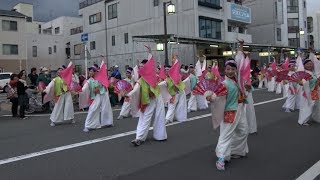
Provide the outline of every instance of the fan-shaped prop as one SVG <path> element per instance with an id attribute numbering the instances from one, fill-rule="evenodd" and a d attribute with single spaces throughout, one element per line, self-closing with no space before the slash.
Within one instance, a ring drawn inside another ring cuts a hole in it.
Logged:
<path id="1" fill-rule="evenodd" d="M 303 79 L 305 79 L 307 81 L 312 79 L 312 77 L 309 73 L 302 71 L 298 71 L 291 75 L 290 80 L 293 82 L 298 82 L 302 80 Z"/>
<path id="2" fill-rule="evenodd" d="M 290 78 L 290 76 L 288 76 L 288 72 L 290 71 L 286 70 L 283 70 L 279 72 L 277 72 L 276 79 L 275 78 L 276 82 L 280 82 L 284 80 L 289 80 Z"/>
<path id="3" fill-rule="evenodd" d="M 192 92 L 193 94 L 198 95 L 204 95 L 206 91 L 210 91 L 214 92 L 217 96 L 222 96 L 227 94 L 227 90 L 225 85 L 219 81 L 203 79 L 201 80 L 200 80 L 194 88 Z"/>
<path id="4" fill-rule="evenodd" d="M 126 93 L 125 94 L 129 92 L 133 89 L 130 83 L 124 80 L 121 80 L 116 82 L 114 88 L 115 86 L 114 92 L 118 94 L 122 92 Z"/>
<path id="5" fill-rule="evenodd" d="M 267 70 L 267 76 L 270 78 L 276 76 L 276 72 L 272 70 Z"/>
<path id="6" fill-rule="evenodd" d="M 109 81 L 110 81 L 110 83 L 114 84 L 118 82 L 118 79 L 114 78 L 116 77 L 111 77 Z"/>
<path id="7" fill-rule="evenodd" d="M 78 83 L 71 81 L 70 88 L 71 92 L 72 91 L 78 92 L 81 91 L 82 88 Z"/>

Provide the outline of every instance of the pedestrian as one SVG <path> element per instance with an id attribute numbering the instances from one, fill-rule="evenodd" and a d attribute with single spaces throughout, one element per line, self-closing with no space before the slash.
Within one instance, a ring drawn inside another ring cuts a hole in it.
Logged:
<path id="1" fill-rule="evenodd" d="M 85 121 L 85 126 L 83 131 L 85 132 L 89 132 L 90 130 L 97 129 L 104 127 L 113 127 L 113 114 L 109 99 L 109 93 L 107 89 L 102 83 L 95 79 L 95 76 L 98 70 L 95 66 L 94 66 L 89 69 L 89 76 L 90 78 L 86 82 L 82 89 L 82 93 L 90 95 L 88 96 L 90 97 L 86 98 L 90 100 L 88 114 Z"/>
<path id="2" fill-rule="evenodd" d="M 53 94 L 53 97 L 55 101 L 55 105 L 52 112 L 50 116 L 51 123 L 50 126 L 54 126 L 58 124 L 64 123 L 66 122 L 75 123 L 74 118 L 74 110 L 72 98 L 71 94 L 65 80 L 61 75 L 61 73 L 64 69 L 64 67 L 61 67 L 57 69 L 57 75 L 47 87 L 45 91 L 48 95 Z"/>
<path id="3" fill-rule="evenodd" d="M 24 74 L 22 70 L 18 75 L 19 81 L 18 80 L 17 85 L 18 103 L 20 107 L 19 112 L 19 114 L 21 119 L 26 119 L 25 112 L 29 102 L 27 93 L 26 92 L 27 88 L 28 89 L 27 81 L 26 83 L 26 77 L 25 72 Z"/>
<path id="4" fill-rule="evenodd" d="M 31 68 L 31 72 L 28 76 L 31 82 L 31 85 L 35 87 L 37 86 L 37 81 L 38 77 L 37 70 L 36 68 Z"/>
<path id="5" fill-rule="evenodd" d="M 7 94 L 7 99 L 10 99 L 10 101 L 12 104 L 11 108 L 12 116 L 13 117 L 17 117 L 18 115 L 18 99 L 17 88 L 17 84 L 19 80 L 18 76 L 17 74 L 13 74 L 10 76 L 10 80 L 8 84 L 5 88 L 5 90 Z"/>
<path id="6" fill-rule="evenodd" d="M 164 104 L 161 95 L 159 95 L 160 90 L 158 84 L 153 84 L 152 78 L 156 82 L 156 74 L 155 67 L 153 58 L 149 60 L 144 59 L 139 65 L 140 69 L 139 68 L 139 73 L 141 76 L 137 83 L 136 83 L 134 88 L 127 96 L 133 100 L 132 109 L 133 110 L 132 114 L 136 114 L 139 110 L 140 112 L 139 117 L 135 139 L 130 142 L 135 146 L 139 146 L 146 140 L 153 115 L 155 113 L 153 125 L 153 138 L 157 141 L 163 141 L 167 139 L 167 135 L 165 123 L 165 115 Z M 150 73 L 144 73 L 148 71 Z"/>
<path id="7" fill-rule="evenodd" d="M 121 77 L 121 73 L 119 71 L 119 67 L 120 66 L 116 65 L 114 67 L 113 73 L 112 71 L 111 77 L 113 77 L 119 80 L 123 79 Z"/>

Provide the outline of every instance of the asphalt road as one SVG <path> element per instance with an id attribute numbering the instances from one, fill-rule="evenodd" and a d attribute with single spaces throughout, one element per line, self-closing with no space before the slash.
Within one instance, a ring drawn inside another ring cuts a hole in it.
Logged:
<path id="1" fill-rule="evenodd" d="M 253 92 L 255 103 L 260 103 L 256 107 L 258 126 L 258 134 L 249 136 L 249 152 L 248 157 L 232 161 L 225 172 L 216 171 L 215 164 L 216 159 L 214 150 L 219 133 L 212 129 L 208 110 L 195 112 L 188 114 L 189 122 L 174 124 L 167 127 L 168 140 L 163 142 L 157 142 L 152 139 L 152 131 L 150 131 L 148 141 L 139 147 L 131 146 L 130 141 L 135 138 L 134 133 L 138 119 L 131 119 L 115 120 L 115 127 L 97 130 L 87 133 L 82 132 L 86 114 L 82 113 L 75 116 L 76 124 L 68 124 L 54 127 L 50 127 L 49 116 L 44 114 L 30 117 L 26 120 L 15 119 L 5 116 L 1 116 L 0 125 L 0 179 L 43 179 L 74 179 L 78 180 L 87 179 L 93 180 L 108 179 L 162 179 L 202 179 L 296 179 L 320 159 L 320 125 L 314 124 L 308 127 L 302 127 L 297 124 L 298 112 L 290 113 L 284 113 L 281 109 L 284 100 L 279 100 L 262 104 L 267 101 L 280 98 L 280 96 L 262 90 Z M 114 113 L 114 119 L 120 113 L 117 109 Z"/>

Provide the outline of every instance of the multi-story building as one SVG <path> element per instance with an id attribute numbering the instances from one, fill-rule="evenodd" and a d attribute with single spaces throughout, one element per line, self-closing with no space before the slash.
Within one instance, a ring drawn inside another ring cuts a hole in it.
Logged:
<path id="1" fill-rule="evenodd" d="M 0 67 L 0 71 L 5 71 L 16 72 L 24 68 L 26 63 L 26 45 L 24 36 L 25 32 L 24 33 L 27 21 L 27 16 L 13 10 L 12 11 L 4 10 L 0 10 Z"/>
<path id="2" fill-rule="evenodd" d="M 86 0 L 80 3 L 79 15 L 83 17 L 83 32 L 89 34 L 89 39 L 87 44 L 89 53 L 91 57 L 91 64 L 100 60 L 102 55 L 106 55 L 108 60 L 108 66 L 112 66 L 116 64 L 122 67 L 135 65 L 137 59 L 142 59 L 147 57 L 147 51 L 144 45 L 149 45 L 154 52 L 155 59 L 164 62 L 165 56 L 163 51 L 156 51 L 157 43 L 164 43 L 164 10 L 163 6 L 166 1 L 158 0 L 105 0 L 94 0 L 96 1 Z M 174 14 L 166 15 L 167 21 L 168 47 L 170 60 L 172 53 L 178 55 L 180 60 L 185 64 L 194 63 L 197 55 L 206 55 L 208 60 L 223 60 L 223 50 L 228 49 L 229 44 L 235 42 L 237 38 L 242 39 L 251 44 L 251 35 L 247 34 L 247 30 L 246 26 L 251 23 L 251 9 L 241 5 L 241 1 L 227 1 L 213 0 L 209 1 L 199 0 L 173 0 L 171 1 L 175 6 L 176 10 Z M 79 55 L 75 55 L 73 59 L 79 59 L 78 64 L 85 64 Z M 79 37 L 79 42 L 73 45 L 75 49 L 81 42 Z M 124 71 L 124 68 L 120 70 Z"/>
<path id="3" fill-rule="evenodd" d="M 308 12 L 307 25 L 308 40 L 311 44 L 312 41 L 314 43 L 314 47 L 318 53 L 320 50 L 320 11 L 316 12 Z"/>
<path id="4" fill-rule="evenodd" d="M 306 48 L 308 47 L 307 28 L 307 15 L 306 0 L 248 0 L 250 1 L 245 1 L 245 5 L 251 7 L 253 17 L 252 22 L 248 27 L 249 32 L 252 36 L 253 42 L 259 44 L 266 44 L 275 46 L 292 47 L 299 47 Z"/>

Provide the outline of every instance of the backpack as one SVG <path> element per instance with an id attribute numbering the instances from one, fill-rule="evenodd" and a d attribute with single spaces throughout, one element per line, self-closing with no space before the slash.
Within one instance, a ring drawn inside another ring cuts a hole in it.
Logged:
<path id="1" fill-rule="evenodd" d="M 7 85 L 4 89 L 7 94 L 7 99 L 17 98 L 17 96 L 18 98 L 17 93 L 14 88 L 13 88 L 9 85 Z"/>

